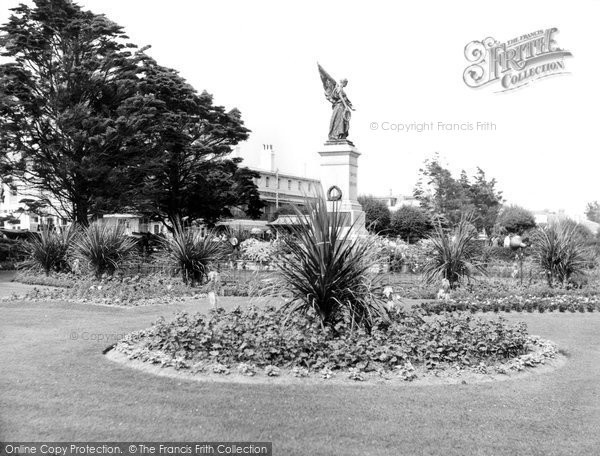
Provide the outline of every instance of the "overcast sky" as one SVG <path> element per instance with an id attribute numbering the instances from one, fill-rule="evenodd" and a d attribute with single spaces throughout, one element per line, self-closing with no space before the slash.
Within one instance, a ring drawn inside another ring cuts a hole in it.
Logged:
<path id="1" fill-rule="evenodd" d="M 199 91 L 205 89 L 214 95 L 216 102 L 228 108 L 238 107 L 252 135 L 240 148 L 248 166 L 258 166 L 263 143 L 274 144 L 279 170 L 318 177 L 318 151 L 327 137 L 331 108 L 324 96 L 316 65 L 318 60 L 335 79 L 349 78 L 346 92 L 355 107 L 349 137 L 360 150 L 358 192 L 381 195 L 411 193 L 422 161 L 437 151 L 452 170 L 473 173 L 478 165 L 495 178 L 508 201 L 531 208 L 583 212 L 586 202 L 600 198 L 599 163 L 600 42 L 598 35 L 600 0 L 556 1 L 449 2 L 445 0 L 413 2 L 304 1 L 293 4 L 281 1 L 115 0 L 82 0 L 78 3 L 121 24 L 136 44 L 153 46 L 149 52 L 161 64 L 175 68 Z M 557 27 L 556 44 L 574 55 L 564 62 L 569 74 L 546 78 L 514 91 L 495 93 L 499 87 L 471 89 L 463 81 L 465 44 L 490 36 L 503 42 L 535 30 Z M 475 124 L 479 122 L 494 122 L 496 131 L 398 132 L 381 130 L 383 123 L 437 122 Z M 8 7 L 20 3 L 14 0 L 2 0 L 1 23 L 8 18 Z"/>

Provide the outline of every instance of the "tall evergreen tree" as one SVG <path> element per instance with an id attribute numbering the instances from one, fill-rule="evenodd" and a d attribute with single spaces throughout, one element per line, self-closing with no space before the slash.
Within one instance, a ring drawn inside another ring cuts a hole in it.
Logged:
<path id="1" fill-rule="evenodd" d="M 79 224 L 86 225 L 89 217 L 118 206 L 124 184 L 116 170 L 125 167 L 130 157 L 125 146 L 126 138 L 118 133 L 135 128 L 136 119 L 123 117 L 123 102 L 136 93 L 139 53 L 131 53 L 136 47 L 128 43 L 122 28 L 101 15 L 94 14 L 67 0 L 36 0 L 33 8 L 23 4 L 13 9 L 9 22 L 0 28 L 0 53 L 9 62 L 0 65 L 0 150 L 4 150 L 3 173 L 24 182 L 27 187 L 48 196 L 46 203 L 55 204 Z"/>
<path id="2" fill-rule="evenodd" d="M 229 214 L 232 207 L 240 207 L 251 217 L 259 216 L 262 206 L 253 178 L 258 175 L 238 165 L 242 160 L 229 158 L 231 146 L 248 137 L 238 110 L 225 111 L 222 107 L 213 105 L 212 97 L 206 93 L 199 94 L 172 70 L 160 66 L 129 42 L 122 28 L 104 17 L 84 10 L 69 0 L 35 0 L 35 8 L 24 5 L 14 8 L 9 22 L 0 29 L 0 49 L 9 62 L 0 66 L 0 150 L 9 151 L 2 158 L 2 173 L 25 182 L 34 193 L 46 195 L 44 204 L 55 204 L 79 224 L 86 225 L 91 217 L 124 209 L 132 209 L 161 220 L 171 229 L 185 221 L 200 219 L 210 224 Z"/>
<path id="3" fill-rule="evenodd" d="M 468 195 L 465 191 L 464 185 L 453 177 L 450 171 L 441 164 L 437 155 L 431 159 L 425 160 L 424 165 L 419 171 L 420 176 L 413 192 L 414 196 L 419 200 L 421 207 L 430 212 L 433 216 L 441 219 L 443 224 L 453 226 L 459 222 L 462 214 L 470 203 Z"/>
<path id="4" fill-rule="evenodd" d="M 231 208 L 239 208 L 251 217 L 260 216 L 263 205 L 253 180 L 258 174 L 239 165 L 242 159 L 229 157 L 233 146 L 248 137 L 249 130 L 245 128 L 239 111 L 235 108 L 227 112 L 223 107 L 214 105 L 212 96 L 205 92 L 200 94 L 173 70 L 159 65 L 152 59 L 146 58 L 143 63 L 144 79 L 140 82 L 138 94 L 127 102 L 125 112 L 130 111 L 142 120 L 137 133 L 131 138 L 130 147 L 140 149 L 139 159 L 135 166 L 128 167 L 129 181 L 134 184 L 127 197 L 133 207 L 143 215 L 160 220 L 171 230 L 196 220 L 212 225 L 221 218 L 231 216 Z"/>

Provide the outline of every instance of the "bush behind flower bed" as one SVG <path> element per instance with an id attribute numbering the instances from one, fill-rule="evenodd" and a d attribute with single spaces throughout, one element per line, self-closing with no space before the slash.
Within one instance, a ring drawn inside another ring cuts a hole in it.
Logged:
<path id="1" fill-rule="evenodd" d="M 358 372 L 390 371 L 402 366 L 414 364 L 433 369 L 447 365 L 471 366 L 511 358 L 526 353 L 527 331 L 524 323 L 510 325 L 501 318 L 495 321 L 475 318 L 467 314 L 424 318 L 421 311 L 393 312 L 389 322 L 378 322 L 369 334 L 363 329 L 351 330 L 349 325 L 340 323 L 334 328 L 323 328 L 314 315 L 286 314 L 272 307 L 263 308 L 249 307 L 228 312 L 220 309 L 207 315 L 180 313 L 172 320 L 159 319 L 151 328 L 130 334 L 117 345 L 117 349 L 131 357 L 149 362 L 165 356 L 177 361 L 177 365 L 187 367 L 204 362 L 229 368 L 240 363 L 262 367 L 275 366 L 279 368 L 304 369 L 311 371 L 354 369 Z"/>

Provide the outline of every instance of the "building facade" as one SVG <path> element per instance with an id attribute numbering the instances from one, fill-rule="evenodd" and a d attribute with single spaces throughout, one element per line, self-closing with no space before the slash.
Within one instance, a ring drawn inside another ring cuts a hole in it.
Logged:
<path id="1" fill-rule="evenodd" d="M 36 214 L 29 211 L 23 200 L 28 199 L 32 200 L 39 199 L 40 196 L 27 192 L 24 184 L 17 183 L 11 184 L 2 183 L 0 186 L 0 228 L 16 231 L 20 230 L 33 231 L 40 231 L 46 227 L 65 227 L 70 223 L 67 217 L 63 214 L 61 214 L 53 208 L 48 208 L 43 211 L 43 214 Z"/>
<path id="2" fill-rule="evenodd" d="M 311 178 L 302 177 L 292 174 L 279 172 L 278 170 L 270 171 L 258 169 L 253 170 L 261 175 L 255 181 L 261 198 L 266 204 L 264 211 L 263 219 L 267 221 L 271 221 L 275 219 L 282 208 L 288 206 L 296 206 L 300 208 L 304 207 L 308 199 L 314 199 L 321 191 L 321 185 L 319 180 Z"/>
<path id="3" fill-rule="evenodd" d="M 320 180 L 313 178 L 304 177 L 294 174 L 280 171 L 275 166 L 275 153 L 272 145 L 264 144 L 259 168 L 249 167 L 260 176 L 253 180 L 257 186 L 261 199 L 266 203 L 262 217 L 258 220 L 251 220 L 239 209 L 232 209 L 233 219 L 223 221 L 222 225 L 230 225 L 251 228 L 267 229 L 267 223 L 276 220 L 280 213 L 292 213 L 291 205 L 301 209 L 306 205 L 307 199 L 314 198 L 322 192 Z M 0 198 L 0 228 L 13 230 L 40 231 L 45 226 L 66 226 L 71 223 L 66 217 L 50 209 L 44 215 L 29 213 L 26 204 L 21 202 L 24 198 L 35 199 L 35 196 L 24 194 L 24 186 L 2 184 Z M 165 234 L 167 230 L 161 222 L 146 219 L 134 213 L 116 213 L 104 215 L 98 222 L 109 225 L 122 226 L 127 234 L 140 233 Z M 235 150 L 234 155 L 240 152 Z"/>
<path id="4" fill-rule="evenodd" d="M 394 195 L 390 194 L 390 196 L 381 197 L 379 196 L 375 196 L 374 199 L 384 202 L 390 211 L 393 212 L 397 211 L 400 207 L 407 206 L 411 206 L 416 207 L 421 206 L 419 202 L 414 196 L 410 195 Z"/>
<path id="5" fill-rule="evenodd" d="M 600 224 L 589 220 L 585 216 L 578 214 L 567 214 L 564 210 L 559 210 L 558 212 L 546 210 L 534 211 L 533 214 L 535 219 L 536 225 L 543 227 L 549 224 L 560 222 L 562 220 L 569 219 L 589 229 L 594 235 L 597 234 L 600 229 Z"/>

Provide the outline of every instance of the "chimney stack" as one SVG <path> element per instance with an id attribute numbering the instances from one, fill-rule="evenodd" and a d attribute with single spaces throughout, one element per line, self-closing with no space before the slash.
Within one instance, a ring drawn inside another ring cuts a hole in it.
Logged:
<path id="1" fill-rule="evenodd" d="M 271 169 L 270 169 L 273 173 L 275 170 L 275 153 L 272 145 L 270 145 L 270 149 L 271 155 L 270 159 Z"/>
<path id="2" fill-rule="evenodd" d="M 261 168 L 275 173 L 275 152 L 272 144 L 263 144 L 263 149 L 261 159 Z"/>

